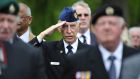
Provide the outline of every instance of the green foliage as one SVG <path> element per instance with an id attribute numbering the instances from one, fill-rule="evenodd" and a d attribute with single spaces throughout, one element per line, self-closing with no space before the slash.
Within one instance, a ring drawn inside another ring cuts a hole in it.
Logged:
<path id="1" fill-rule="evenodd" d="M 49 26 L 53 25 L 57 23 L 59 14 L 61 10 L 65 7 L 70 6 L 75 2 L 79 0 L 19 0 L 17 1 L 22 2 L 26 4 L 30 7 L 32 11 L 33 21 L 31 27 L 32 25 L 32 30 L 35 35 L 37 35 L 42 31 L 49 27 Z M 128 8 L 128 14 L 127 14 L 129 25 L 135 25 L 139 24 L 140 18 L 140 9 L 139 11 L 140 7 L 140 0 L 128 0 L 124 1 L 126 2 L 128 6 L 125 7 Z M 103 0 L 83 0 L 88 3 L 92 11 L 93 14 L 94 12 L 101 4 Z M 59 32 L 56 32 L 47 38 L 45 39 L 48 40 L 57 40 L 61 38 L 61 34 L 60 36 Z"/>
<path id="2" fill-rule="evenodd" d="M 139 3 L 140 5 L 140 0 L 128 0 L 128 11 L 129 15 L 128 16 L 129 18 L 129 22 L 128 22 L 130 26 L 133 26 L 140 25 L 140 7 Z"/>

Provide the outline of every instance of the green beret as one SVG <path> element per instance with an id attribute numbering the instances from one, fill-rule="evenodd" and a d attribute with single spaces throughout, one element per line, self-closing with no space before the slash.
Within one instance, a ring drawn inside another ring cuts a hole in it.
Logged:
<path id="1" fill-rule="evenodd" d="M 119 6 L 111 4 L 106 4 L 108 5 L 105 5 L 102 7 L 96 10 L 96 11 L 92 18 L 92 24 L 95 24 L 99 17 L 100 18 L 102 16 L 115 16 L 124 17 L 124 14 L 122 8 L 119 7 Z"/>
<path id="2" fill-rule="evenodd" d="M 0 13 L 10 14 L 14 15 L 18 15 L 19 9 L 18 3 L 14 0 L 0 0 Z"/>

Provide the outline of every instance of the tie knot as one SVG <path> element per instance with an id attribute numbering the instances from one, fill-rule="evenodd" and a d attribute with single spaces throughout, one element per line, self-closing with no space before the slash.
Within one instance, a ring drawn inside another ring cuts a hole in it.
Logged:
<path id="1" fill-rule="evenodd" d="M 86 44 L 87 44 L 86 37 L 85 35 L 81 35 L 81 36 L 83 39 L 83 43 Z"/>
<path id="2" fill-rule="evenodd" d="M 73 47 L 70 45 L 68 45 L 67 48 L 69 50 L 71 50 Z"/>
<path id="3" fill-rule="evenodd" d="M 107 58 L 111 61 L 113 61 L 117 58 L 114 56 L 109 56 L 109 58 Z"/>
<path id="4" fill-rule="evenodd" d="M 81 38 L 82 36 L 85 40 L 86 36 L 85 35 L 81 35 Z"/>

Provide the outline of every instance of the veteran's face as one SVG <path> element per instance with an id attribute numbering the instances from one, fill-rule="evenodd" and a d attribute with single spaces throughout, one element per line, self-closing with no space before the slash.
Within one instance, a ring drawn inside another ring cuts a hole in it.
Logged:
<path id="1" fill-rule="evenodd" d="M 131 39 L 131 43 L 133 47 L 140 47 L 140 31 L 138 30 L 134 31 L 133 30 L 130 34 L 130 39 L 131 37 L 130 41 Z"/>
<path id="2" fill-rule="evenodd" d="M 75 42 L 77 38 L 77 34 L 79 30 L 79 24 L 76 22 L 67 22 L 61 27 L 60 31 L 61 29 L 61 33 L 62 35 L 64 40 L 68 43 L 70 43 L 70 44 Z"/>
<path id="3" fill-rule="evenodd" d="M 99 17 L 95 25 L 95 32 L 97 39 L 99 42 L 100 43 L 105 43 L 114 42 L 115 43 L 120 41 L 120 37 L 124 27 L 124 21 L 121 17 L 115 16 L 103 16 Z"/>
<path id="4" fill-rule="evenodd" d="M 17 22 L 17 16 L 12 15 L 8 14 L 4 14 L 0 13 L 0 39 L 1 41 L 5 41 L 6 39 L 6 41 L 12 38 L 13 38 L 14 35 L 17 29 L 17 24 L 18 20 Z"/>
<path id="5" fill-rule="evenodd" d="M 19 32 L 21 31 L 25 31 L 29 28 L 28 27 L 32 21 L 32 17 L 31 16 L 27 16 L 27 7 L 25 5 L 21 4 L 19 4 L 20 7 L 19 14 L 18 14 L 20 18 L 20 20 L 18 24 L 19 28 L 18 30 Z"/>
<path id="6" fill-rule="evenodd" d="M 88 29 L 90 25 L 91 15 L 88 9 L 84 7 L 80 6 L 76 6 L 75 8 L 77 13 L 77 15 L 80 21 L 80 29 Z"/>

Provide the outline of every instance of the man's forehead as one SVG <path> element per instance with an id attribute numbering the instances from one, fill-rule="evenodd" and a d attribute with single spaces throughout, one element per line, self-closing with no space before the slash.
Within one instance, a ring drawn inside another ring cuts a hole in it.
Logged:
<path id="1" fill-rule="evenodd" d="M 78 23 L 76 22 L 66 22 L 65 24 L 69 25 L 76 24 Z"/>
<path id="2" fill-rule="evenodd" d="M 122 18 L 118 16 L 100 16 L 102 17 L 98 18 L 97 22 L 98 21 L 102 19 L 106 20 L 106 22 L 108 18 L 109 19 L 113 21 L 114 20 L 118 21 L 121 20 L 122 20 Z"/>
<path id="3" fill-rule="evenodd" d="M 88 12 L 88 8 L 80 5 L 77 5 L 75 8 L 77 13 L 77 11 L 87 10 Z"/>
<path id="4" fill-rule="evenodd" d="M 0 13 L 0 17 L 17 17 L 14 15 L 10 14 Z"/>

